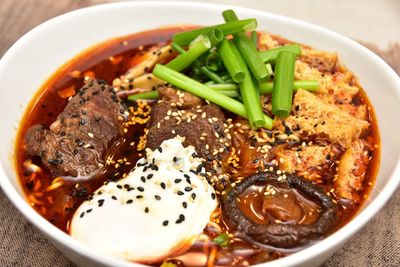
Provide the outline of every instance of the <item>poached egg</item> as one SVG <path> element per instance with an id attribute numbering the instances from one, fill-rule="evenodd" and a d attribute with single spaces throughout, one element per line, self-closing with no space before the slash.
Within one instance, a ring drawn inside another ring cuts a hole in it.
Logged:
<path id="1" fill-rule="evenodd" d="M 155 150 L 146 149 L 146 156 L 138 161 L 134 169 L 124 178 L 116 182 L 110 182 L 102 186 L 94 193 L 92 198 L 82 203 L 73 216 L 70 226 L 70 235 L 75 239 L 94 249 L 125 260 L 132 261 L 150 263 L 159 261 L 167 257 L 181 254 L 191 247 L 198 235 L 202 233 L 217 205 L 215 191 L 205 178 L 205 170 L 202 164 L 203 160 L 197 157 L 193 146 L 183 147 L 181 138 L 177 137 L 165 141 Z"/>

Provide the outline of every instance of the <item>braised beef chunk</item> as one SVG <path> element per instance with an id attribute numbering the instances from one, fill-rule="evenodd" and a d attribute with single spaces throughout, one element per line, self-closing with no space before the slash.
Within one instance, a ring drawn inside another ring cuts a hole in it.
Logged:
<path id="1" fill-rule="evenodd" d="M 194 107 L 198 105 L 203 105 L 204 101 L 200 98 L 196 96 L 186 92 L 179 92 L 175 89 L 170 87 L 159 87 L 158 91 L 161 97 L 164 101 L 169 102 L 176 103 L 181 109 Z"/>
<path id="2" fill-rule="evenodd" d="M 59 114 L 56 121 L 50 125 L 50 129 L 46 129 L 40 125 L 34 125 L 28 131 L 25 138 L 28 153 L 41 157 L 42 161 L 54 174 L 66 176 L 83 177 L 89 176 L 97 172 L 105 165 L 106 153 L 123 134 L 122 125 L 126 115 L 127 109 L 116 95 L 112 88 L 104 83 L 94 80 L 90 80 L 79 91 L 75 96 L 71 98 L 63 112 Z"/>
<path id="3" fill-rule="evenodd" d="M 193 145 L 200 156 L 206 159 L 214 158 L 218 153 L 225 152 L 227 140 L 224 131 L 224 125 L 225 117 L 220 108 L 212 104 L 203 104 L 203 100 L 195 101 L 196 97 L 187 93 L 181 93 L 174 89 L 170 89 L 169 94 L 179 94 L 176 98 L 170 95 L 166 98 L 164 95 L 166 91 L 159 92 L 164 98 L 153 106 L 152 111 L 147 140 L 147 147 L 154 149 L 159 146 L 163 141 L 174 137 L 178 135 L 185 138 L 184 146 Z"/>

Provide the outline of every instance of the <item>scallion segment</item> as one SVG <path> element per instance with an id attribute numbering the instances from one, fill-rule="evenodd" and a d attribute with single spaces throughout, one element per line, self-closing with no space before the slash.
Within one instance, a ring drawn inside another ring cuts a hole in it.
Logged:
<path id="1" fill-rule="evenodd" d="M 210 48 L 215 46 L 224 39 L 224 36 L 223 32 L 219 29 L 215 27 L 213 27 L 205 34 L 203 34 L 199 36 L 195 39 L 189 44 L 189 48 L 198 42 L 203 42 L 201 41 L 205 40 L 210 42 Z"/>
<path id="2" fill-rule="evenodd" d="M 205 61 L 205 66 L 210 70 L 215 72 L 219 70 L 219 69 L 222 64 L 221 59 L 219 55 L 216 51 L 212 50 L 207 54 Z"/>
<path id="3" fill-rule="evenodd" d="M 234 82 L 240 82 L 244 79 L 245 75 L 244 71 L 241 66 L 236 57 L 234 54 L 231 41 L 229 41 L 225 39 L 221 43 L 218 48 L 218 51 L 224 64 Z"/>
<path id="4" fill-rule="evenodd" d="M 215 46 L 218 42 L 222 41 L 223 36 L 219 29 L 212 28 L 207 35 L 203 35 L 190 46 L 188 51 L 183 53 L 179 47 L 178 49 L 175 44 L 175 48 L 179 50 L 181 54 L 167 64 L 167 66 L 177 71 L 181 71 L 187 68 L 203 54 L 208 51 L 211 47 Z"/>
<path id="5" fill-rule="evenodd" d="M 272 97 L 272 113 L 282 118 L 285 118 L 289 116 L 291 110 L 293 94 L 293 87 L 294 71 L 296 56 L 293 52 L 289 51 L 281 51 L 278 55 L 276 60 L 275 69 L 275 74 L 273 86 Z"/>
<path id="6" fill-rule="evenodd" d="M 235 84 L 218 84 L 212 83 L 214 84 L 206 84 L 207 86 L 208 87 L 214 90 L 219 91 L 233 91 L 237 90 L 237 85 Z"/>
<path id="7" fill-rule="evenodd" d="M 176 43 L 172 42 L 171 45 L 171 46 L 174 50 L 180 54 L 182 54 L 186 52 L 181 46 Z"/>
<path id="8" fill-rule="evenodd" d="M 243 104 L 238 101 L 218 92 L 213 90 L 202 84 L 184 75 L 169 68 L 169 67 L 157 64 L 153 71 L 153 75 L 175 86 L 191 93 L 216 104 L 227 110 L 247 119 L 248 115 L 245 108 Z M 265 115 L 264 116 L 265 123 L 264 127 L 268 129 L 272 129 L 273 125 L 273 120 Z"/>
<path id="9" fill-rule="evenodd" d="M 243 31 L 238 33 L 234 34 L 234 41 L 254 77 L 258 80 L 264 80 L 268 78 L 269 73 L 256 48 L 254 44 L 247 36 Z M 238 20 L 237 16 L 233 10 L 226 10 L 223 12 L 223 16 L 226 22 L 233 22 Z"/>
<path id="10" fill-rule="evenodd" d="M 206 66 L 201 66 L 203 67 L 200 67 L 201 72 L 210 79 L 216 83 L 225 83 L 225 82 L 219 75 L 205 67 Z"/>
<path id="11" fill-rule="evenodd" d="M 257 31 L 252 31 L 251 33 L 251 37 L 252 41 L 256 47 L 257 49 L 258 43 L 258 36 Z"/>
<path id="12" fill-rule="evenodd" d="M 129 95 L 127 99 L 130 101 L 143 100 L 151 100 L 158 99 L 159 96 L 158 91 L 150 91 L 146 92 L 137 94 Z"/>
<path id="13" fill-rule="evenodd" d="M 267 50 L 259 52 L 260 57 L 261 57 L 263 62 L 267 63 L 271 63 L 274 64 L 279 53 L 280 52 L 285 51 L 289 51 L 293 53 L 297 56 L 301 55 L 301 49 L 299 45 L 295 44 L 290 44 L 292 45 L 287 45 L 282 47 L 274 48 Z"/>
<path id="14" fill-rule="evenodd" d="M 210 84 L 206 86 L 213 90 L 230 97 L 238 97 L 239 95 L 237 91 L 236 92 L 237 86 L 234 84 Z M 159 98 L 159 94 L 156 90 L 154 91 L 150 91 L 142 93 L 135 94 L 129 95 L 127 99 L 130 101 L 143 100 L 154 100 Z"/>
<path id="15" fill-rule="evenodd" d="M 244 105 L 248 114 L 248 118 L 251 126 L 254 127 L 263 127 L 266 123 L 264 118 L 265 116 L 261 108 L 260 97 L 259 92 L 255 86 L 251 75 L 242 56 L 237 48 L 234 43 L 230 43 L 232 55 L 230 56 L 234 57 L 236 62 L 237 62 L 244 73 L 244 80 L 240 81 L 239 85 L 241 96 L 243 100 Z"/>
<path id="16" fill-rule="evenodd" d="M 316 80 L 298 80 L 293 82 L 293 87 L 294 91 L 299 90 L 297 89 L 302 89 L 313 92 L 318 90 L 319 88 L 319 82 Z M 264 82 L 259 84 L 260 94 L 271 94 L 273 90 L 273 82 Z"/>
<path id="17" fill-rule="evenodd" d="M 216 25 L 208 27 L 205 27 L 197 29 L 179 33 L 175 34 L 172 39 L 176 43 L 180 45 L 187 45 L 189 44 L 200 35 L 205 34 L 209 32 L 211 28 L 215 27 L 222 31 L 225 36 L 230 34 L 234 34 L 239 32 L 252 31 L 256 29 L 257 25 L 257 21 L 254 19 L 247 19 L 245 20 L 235 21 L 233 22 Z"/>

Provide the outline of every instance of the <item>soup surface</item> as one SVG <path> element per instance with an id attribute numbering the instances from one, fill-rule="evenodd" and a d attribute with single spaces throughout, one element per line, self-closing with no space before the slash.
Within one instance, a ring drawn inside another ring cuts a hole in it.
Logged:
<path id="1" fill-rule="evenodd" d="M 237 226 L 222 209 L 237 209 L 240 214 L 258 225 L 279 224 L 314 225 L 319 219 L 324 210 L 323 202 L 304 193 L 302 188 L 290 183 L 290 175 L 299 175 L 323 189 L 337 207 L 337 220 L 326 234 L 331 233 L 345 224 L 356 214 L 371 189 L 379 162 L 379 136 L 372 107 L 353 74 L 340 64 L 336 54 L 315 50 L 302 45 L 303 53 L 296 63 L 295 79 L 317 79 L 321 85 L 321 90 L 311 95 L 319 101 L 336 107 L 355 118 L 369 123 L 369 127 L 356 140 L 333 142 L 328 131 L 324 135 L 312 134 L 304 135 L 294 127 L 303 124 L 301 111 L 311 93 L 298 91 L 294 100 L 293 118 L 276 121 L 273 130 L 251 129 L 246 120 L 224 110 L 224 135 L 229 141 L 227 148 L 219 154 L 218 173 L 212 171 L 216 166 L 206 167 L 207 174 L 216 192 L 218 201 L 223 204 L 214 211 L 208 225 L 188 251 L 153 264 L 158 265 L 167 262 L 180 266 L 244 266 L 272 260 L 292 253 L 309 244 L 301 242 L 296 246 L 267 245 L 251 236 L 236 230 Z M 178 27 L 154 30 L 113 39 L 86 50 L 59 69 L 43 86 L 34 97 L 21 123 L 16 144 L 16 168 L 28 201 L 37 212 L 60 229 L 68 233 L 72 217 L 80 205 L 105 183 L 113 182 L 127 176 L 144 153 L 151 111 L 157 101 L 128 101 L 122 93 L 118 94 L 128 108 L 128 122 L 125 127 L 124 133 L 108 152 L 106 165 L 101 172 L 85 178 L 57 175 L 50 171 L 39 157 L 28 152 L 25 137 L 30 127 L 39 124 L 48 129 L 68 104 L 70 98 L 77 94 L 89 78 L 103 80 L 110 85 L 129 70 L 146 59 L 146 53 L 152 49 L 161 48 L 169 43 L 173 34 L 188 28 Z M 292 43 L 280 37 L 264 33 L 258 33 L 258 48 L 264 50 Z M 264 183 L 259 179 L 246 187 L 240 182 L 261 173 L 269 173 L 288 180 L 290 185 L 278 183 Z M 270 115 L 270 96 L 261 96 L 263 110 Z M 117 88 L 118 93 L 136 88 L 125 88 Z M 318 121 L 315 125 L 315 129 L 326 123 Z M 358 181 L 346 181 L 349 175 Z M 355 162 L 349 169 L 345 164 L 350 162 Z M 169 60 L 176 56 L 172 51 Z M 235 200 L 229 199 L 230 194 Z"/>

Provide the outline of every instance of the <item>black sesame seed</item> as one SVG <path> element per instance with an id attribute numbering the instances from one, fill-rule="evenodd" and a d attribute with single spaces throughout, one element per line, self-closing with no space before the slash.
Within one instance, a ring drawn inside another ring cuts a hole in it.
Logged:
<path id="1" fill-rule="evenodd" d="M 148 213 L 149 212 L 149 208 L 147 206 L 145 209 L 145 213 Z"/>
<path id="2" fill-rule="evenodd" d="M 97 195 L 98 193 L 98 195 L 102 195 L 102 191 L 98 191 Z"/>
<path id="3" fill-rule="evenodd" d="M 194 188 L 190 187 L 185 187 L 184 191 L 185 190 L 187 192 L 193 191 L 191 190 Z"/>
<path id="4" fill-rule="evenodd" d="M 127 189 L 130 187 L 129 184 L 124 184 L 124 188 Z"/>
<path id="5" fill-rule="evenodd" d="M 156 195 L 154 196 L 156 200 L 161 200 L 161 197 L 158 195 Z"/>
<path id="6" fill-rule="evenodd" d="M 188 174 L 184 174 L 184 177 L 190 179 L 190 176 Z"/>
<path id="7" fill-rule="evenodd" d="M 166 186 L 164 182 L 163 182 L 159 185 L 164 189 L 166 189 Z"/>
<path id="8" fill-rule="evenodd" d="M 115 196 L 110 197 L 114 200 L 117 200 L 117 197 Z"/>
<path id="9" fill-rule="evenodd" d="M 180 191 L 178 191 L 177 194 L 180 195 L 184 195 L 184 192 Z"/>
<path id="10" fill-rule="evenodd" d="M 162 225 L 165 226 L 167 226 L 169 222 L 167 221 L 169 220 L 164 220 L 166 221 L 163 221 Z"/>
<path id="11" fill-rule="evenodd" d="M 175 179 L 174 181 L 175 183 L 179 183 L 183 180 L 181 179 Z"/>
<path id="12" fill-rule="evenodd" d="M 211 193 L 212 200 L 213 199 L 217 198 L 216 197 L 215 193 Z"/>
<path id="13" fill-rule="evenodd" d="M 185 219 L 185 216 L 182 214 L 180 214 L 178 220 L 177 219 L 175 223 L 178 224 L 182 223 Z"/>
<path id="14" fill-rule="evenodd" d="M 196 172 L 199 173 L 200 173 L 203 167 L 201 163 L 200 165 L 198 165 L 197 169 L 196 167 Z"/>
<path id="15" fill-rule="evenodd" d="M 144 197 L 141 195 L 137 195 L 136 198 L 138 199 L 142 199 Z"/>
<path id="16" fill-rule="evenodd" d="M 141 193 L 142 191 L 143 193 L 144 189 L 143 187 L 137 187 L 137 191 L 138 189 Z"/>
<path id="17" fill-rule="evenodd" d="M 186 210 L 187 207 L 187 203 L 185 202 L 183 202 L 182 205 Z"/>
<path id="18" fill-rule="evenodd" d="M 104 199 L 100 199 L 99 201 L 98 199 L 98 206 L 101 207 L 104 203 Z"/>
<path id="19" fill-rule="evenodd" d="M 92 210 L 93 209 L 88 209 L 86 212 L 86 213 L 90 213 Z"/>
<path id="20" fill-rule="evenodd" d="M 149 174 L 147 177 L 148 181 L 149 180 L 153 177 L 153 174 Z"/>
<path id="21" fill-rule="evenodd" d="M 83 218 L 85 214 L 85 212 L 83 212 L 80 214 L 80 218 Z"/>
<path id="22" fill-rule="evenodd" d="M 194 193 L 192 193 L 191 196 L 194 201 L 196 197 L 196 194 Z"/>
<path id="23" fill-rule="evenodd" d="M 159 169 L 160 168 L 156 165 L 154 165 L 152 169 L 155 171 L 158 171 Z"/>
<path id="24" fill-rule="evenodd" d="M 128 200 L 127 200 L 126 204 L 130 204 L 134 202 L 132 201 L 134 200 L 130 199 Z"/>
<path id="25" fill-rule="evenodd" d="M 157 147 L 157 149 L 161 154 L 162 152 L 162 148 L 161 147 Z"/>
<path id="26" fill-rule="evenodd" d="M 133 190 L 135 189 L 132 187 L 131 187 L 126 190 L 129 192 Z"/>
<path id="27" fill-rule="evenodd" d="M 189 184 L 191 184 L 191 180 L 188 178 L 186 178 L 186 182 Z"/>
<path id="28" fill-rule="evenodd" d="M 145 177 L 144 176 L 140 176 L 142 177 L 140 178 L 143 183 L 147 182 L 146 181 Z"/>
<path id="29" fill-rule="evenodd" d="M 118 184 L 116 187 L 119 189 L 122 189 L 122 186 Z"/>
<path id="30" fill-rule="evenodd" d="M 148 167 L 146 165 L 143 169 L 143 172 L 146 172 Z"/>
<path id="31" fill-rule="evenodd" d="M 177 157 L 174 156 L 173 159 L 174 162 L 177 162 L 178 161 Z"/>

